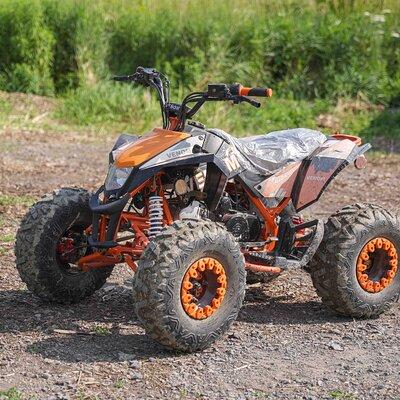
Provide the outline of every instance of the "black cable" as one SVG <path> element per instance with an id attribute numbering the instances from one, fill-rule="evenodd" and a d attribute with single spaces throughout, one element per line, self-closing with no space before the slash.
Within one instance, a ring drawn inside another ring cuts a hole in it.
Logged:
<path id="1" fill-rule="evenodd" d="M 178 130 L 182 131 L 184 128 L 186 120 L 187 115 L 186 108 L 188 103 L 191 102 L 200 101 L 204 99 L 205 93 L 201 92 L 193 92 L 185 97 L 181 104 L 179 113 L 178 114 L 178 118 L 180 121 L 179 125 L 177 126 L 177 130 Z M 193 113 L 191 116 L 195 115 Z M 198 111 L 197 109 L 196 112 Z"/>
<path id="2" fill-rule="evenodd" d="M 165 99 L 163 91 L 163 85 L 161 80 L 158 76 L 158 78 L 156 82 L 153 78 L 149 80 L 149 84 L 156 89 L 156 90 L 158 94 L 162 117 L 163 123 L 163 127 L 165 130 L 168 126 L 168 116 L 167 114 L 165 105 L 166 105 Z"/>

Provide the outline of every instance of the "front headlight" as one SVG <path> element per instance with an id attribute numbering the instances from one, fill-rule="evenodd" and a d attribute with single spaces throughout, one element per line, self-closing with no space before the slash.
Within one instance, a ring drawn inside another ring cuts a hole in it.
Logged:
<path id="1" fill-rule="evenodd" d="M 113 165 L 115 164 L 111 164 L 109 168 L 107 176 L 105 182 L 105 189 L 108 191 L 120 189 L 126 181 L 130 174 L 132 170 L 132 168 L 118 168 Z"/>

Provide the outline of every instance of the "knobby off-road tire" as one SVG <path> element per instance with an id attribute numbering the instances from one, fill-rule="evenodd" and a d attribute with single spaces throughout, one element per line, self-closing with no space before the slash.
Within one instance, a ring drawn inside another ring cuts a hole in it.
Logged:
<path id="1" fill-rule="evenodd" d="M 165 228 L 145 250 L 140 260 L 133 286 L 133 296 L 136 315 L 150 337 L 168 348 L 191 352 L 203 349 L 207 347 L 226 332 L 236 318 L 241 307 L 245 295 L 246 279 L 245 263 L 239 245 L 231 234 L 224 229 L 222 225 L 207 221 L 184 220 L 175 222 L 170 226 Z M 226 293 L 221 305 L 211 316 L 201 320 L 194 319 L 185 312 L 181 299 L 181 288 L 182 280 L 191 265 L 204 257 L 212 257 L 220 262 L 225 269 L 227 281 Z"/>
<path id="2" fill-rule="evenodd" d="M 312 280 L 318 294 L 322 299 L 323 303 L 339 314 L 352 317 L 367 318 L 375 317 L 387 310 L 399 298 L 400 288 L 400 276 L 398 272 L 392 283 L 379 293 L 369 293 L 362 288 L 357 279 L 356 270 L 357 259 L 364 245 L 376 237 L 381 237 L 391 240 L 398 253 L 400 249 L 400 221 L 397 216 L 376 205 L 368 204 L 357 204 L 347 206 L 330 216 L 325 226 L 324 238 L 316 254 L 309 265 Z"/>
<path id="3" fill-rule="evenodd" d="M 65 268 L 65 264 L 59 261 L 56 253 L 57 245 L 64 233 L 72 226 L 76 226 L 84 228 L 90 226 L 92 219 L 92 214 L 89 207 L 89 194 L 85 189 L 69 188 L 62 188 L 45 197 L 32 206 L 23 219 L 17 233 L 15 249 L 16 265 L 21 278 L 26 284 L 28 289 L 44 300 L 63 304 L 75 303 L 90 295 L 103 286 L 112 271 L 112 266 L 86 272 L 78 271 L 71 272 Z"/>

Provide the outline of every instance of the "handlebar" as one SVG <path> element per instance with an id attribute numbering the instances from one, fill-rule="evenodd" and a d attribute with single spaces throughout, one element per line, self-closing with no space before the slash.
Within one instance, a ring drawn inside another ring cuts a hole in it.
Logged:
<path id="1" fill-rule="evenodd" d="M 162 114 L 163 122 L 163 127 L 167 129 L 169 122 L 169 117 L 167 107 L 166 107 L 169 103 L 169 85 L 170 83 L 166 76 L 159 72 L 153 68 L 146 68 L 139 66 L 136 70 L 134 74 L 130 75 L 122 76 L 116 76 L 112 77 L 112 80 L 122 82 L 130 82 L 139 84 L 146 87 L 150 87 L 154 88 L 157 92 Z"/>
<path id="2" fill-rule="evenodd" d="M 245 87 L 240 84 L 234 84 L 229 86 L 229 87 L 231 94 L 236 95 L 244 96 L 261 97 L 272 97 L 273 92 L 271 88 L 261 87 Z"/>
<path id="3" fill-rule="evenodd" d="M 115 76 L 111 79 L 115 81 L 126 82 L 135 82 L 146 86 L 150 85 L 154 81 L 165 77 L 156 70 L 151 68 L 138 67 L 135 73 L 131 75 L 121 76 Z"/>
<path id="4" fill-rule="evenodd" d="M 230 85 L 224 84 L 209 84 L 206 92 L 194 92 L 185 97 L 182 104 L 176 104 L 170 103 L 169 96 L 169 81 L 165 75 L 152 68 L 138 67 L 133 75 L 115 76 L 111 80 L 122 82 L 130 82 L 139 84 L 146 87 L 150 86 L 156 90 L 161 108 L 164 129 L 169 128 L 171 118 L 176 118 L 180 122 L 175 126 L 175 130 L 183 130 L 186 119 L 192 118 L 206 101 L 231 101 L 235 104 L 245 102 L 255 107 L 260 107 L 260 103 L 246 96 L 259 97 L 272 97 L 272 89 L 260 87 L 245 87 L 238 83 Z M 189 103 L 196 103 L 192 108 L 187 107 Z"/>

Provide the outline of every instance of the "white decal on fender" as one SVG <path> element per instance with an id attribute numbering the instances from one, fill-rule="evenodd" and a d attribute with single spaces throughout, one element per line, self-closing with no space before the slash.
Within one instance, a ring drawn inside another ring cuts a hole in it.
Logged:
<path id="1" fill-rule="evenodd" d="M 240 168 L 240 164 L 239 161 L 234 153 L 232 149 L 229 149 L 227 153 L 226 157 L 224 160 L 228 168 L 229 172 L 232 172 Z"/>

